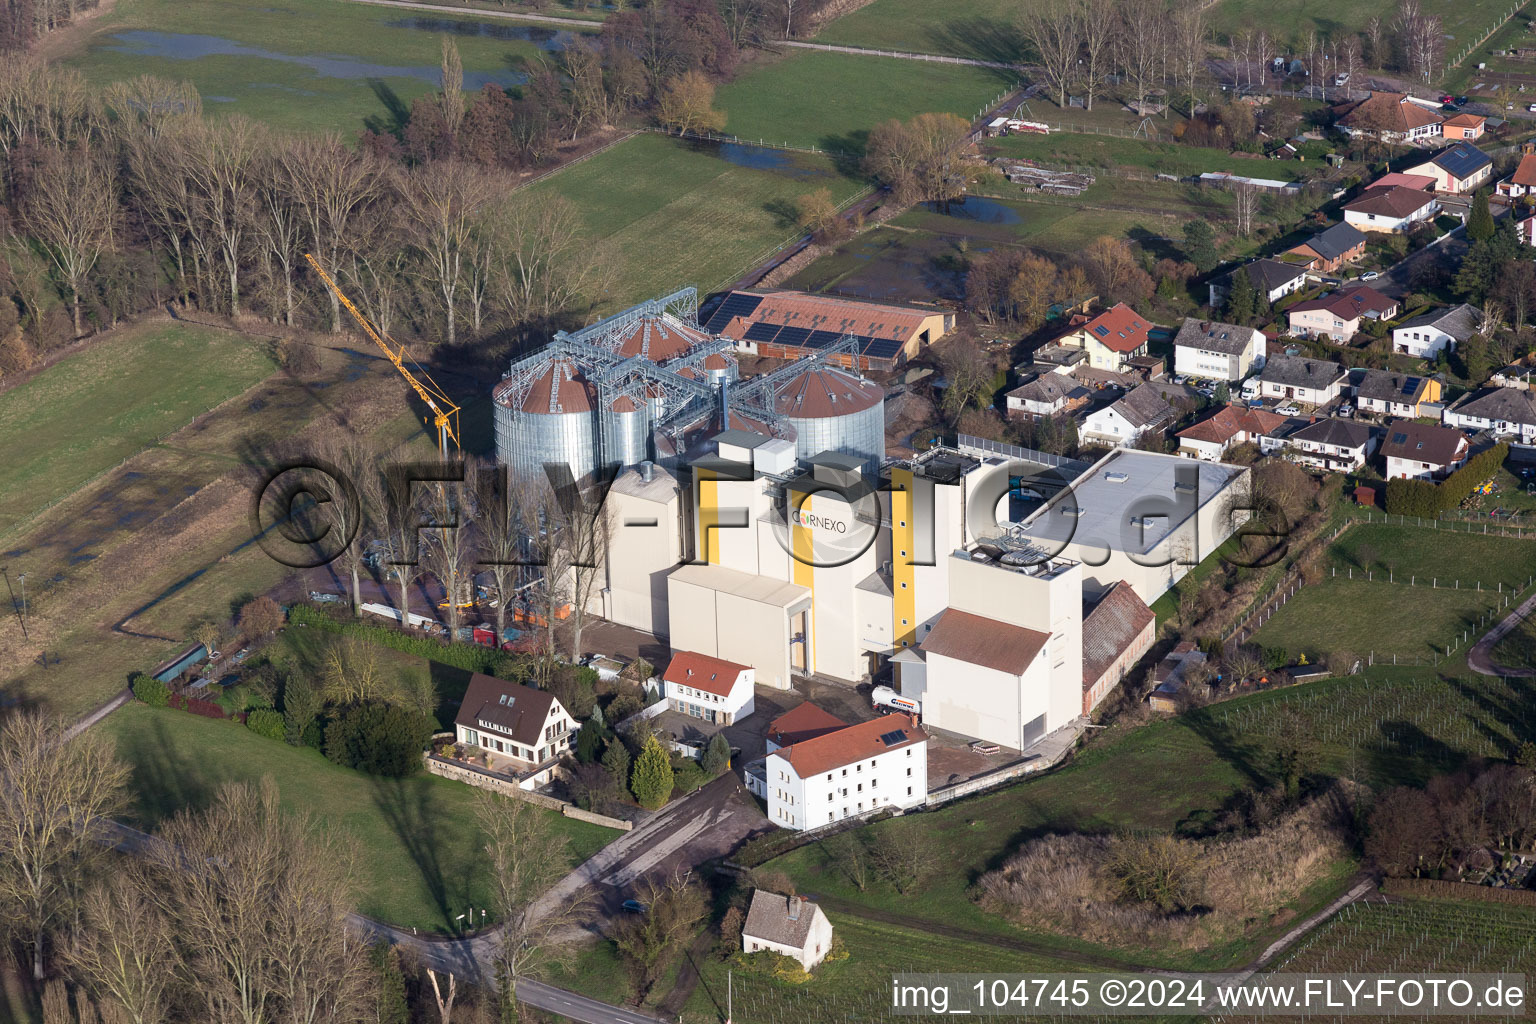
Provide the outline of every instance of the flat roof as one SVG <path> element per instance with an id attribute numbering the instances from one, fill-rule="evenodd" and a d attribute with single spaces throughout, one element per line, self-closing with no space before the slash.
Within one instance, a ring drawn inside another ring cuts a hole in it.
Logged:
<path id="1" fill-rule="evenodd" d="M 811 594 L 810 588 L 760 575 L 750 574 L 716 565 L 690 564 L 679 567 L 671 573 L 668 579 L 727 593 L 750 601 L 788 609 L 804 601 L 809 601 Z"/>
<path id="2" fill-rule="evenodd" d="M 1103 458 L 1019 525 L 1025 535 L 1056 550 L 1066 544 L 1094 544 L 1108 549 L 1145 554 L 1181 526 L 1194 513 L 1222 492 L 1244 471 L 1242 467 L 1132 449 L 1118 449 Z M 1176 482 L 1193 482 L 1194 492 L 1176 490 Z"/>

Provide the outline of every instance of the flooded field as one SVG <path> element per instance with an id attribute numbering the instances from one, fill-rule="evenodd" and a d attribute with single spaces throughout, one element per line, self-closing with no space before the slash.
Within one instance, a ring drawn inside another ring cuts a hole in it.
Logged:
<path id="1" fill-rule="evenodd" d="M 963 296 L 964 280 L 960 252 L 952 242 L 934 236 L 882 227 L 864 233 L 834 253 L 818 261 L 786 282 L 786 287 L 814 291 L 825 291 L 873 300 L 900 301 L 930 301 L 934 299 L 957 299 Z"/>

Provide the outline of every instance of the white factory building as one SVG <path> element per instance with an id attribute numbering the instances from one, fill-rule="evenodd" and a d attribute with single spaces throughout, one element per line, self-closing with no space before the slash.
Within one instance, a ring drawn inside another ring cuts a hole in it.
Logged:
<path id="1" fill-rule="evenodd" d="M 927 733 L 911 717 L 897 715 L 859 723 L 773 751 L 765 760 L 767 813 L 773 823 L 786 829 L 805 830 L 885 808 L 904 809 L 924 804 L 927 796 Z"/>

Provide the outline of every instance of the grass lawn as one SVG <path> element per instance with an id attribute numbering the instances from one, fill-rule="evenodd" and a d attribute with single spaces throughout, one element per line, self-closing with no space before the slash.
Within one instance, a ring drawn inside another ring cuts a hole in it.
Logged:
<path id="1" fill-rule="evenodd" d="M 989 155 L 1017 157 L 1049 164 L 1113 168 L 1122 167 L 1183 177 L 1195 176 L 1205 172 L 1223 171 L 1255 177 L 1294 180 L 1304 165 L 1291 162 L 1239 157 L 1223 150 L 1141 139 L 1078 133 L 1055 133 L 1049 136 L 1018 134 L 987 140 L 983 148 Z M 1058 120 L 1054 109 L 1039 115 L 1047 120 Z M 1075 111 L 1058 119 L 1072 122 Z"/>
<path id="2" fill-rule="evenodd" d="M 1327 566 L 1336 567 L 1340 573 L 1351 567 L 1356 575 L 1369 568 L 1380 579 L 1390 567 L 1397 579 L 1404 582 L 1413 574 L 1420 584 L 1437 577 L 1443 585 L 1460 579 L 1463 589 L 1480 580 L 1485 589 L 1502 583 L 1506 590 L 1513 585 L 1523 588 L 1536 569 L 1536 542 L 1459 531 L 1481 530 L 1481 524 L 1443 524 L 1441 529 L 1365 523 L 1352 526 L 1329 548 Z"/>
<path id="3" fill-rule="evenodd" d="M 1311 30 L 1332 37 L 1363 31 L 1371 17 L 1379 17 L 1384 25 L 1390 23 L 1397 6 L 1392 0 L 1287 0 L 1283 4 L 1262 0 L 1218 0 L 1210 12 L 1211 25 L 1217 38 L 1224 38 L 1243 29 L 1265 29 L 1274 38 L 1293 46 Z M 1444 26 L 1447 56 L 1454 55 L 1475 38 L 1492 28 L 1508 10 L 1508 5 L 1480 4 L 1459 4 L 1449 0 L 1426 0 L 1421 6 L 1425 14 L 1439 16 Z"/>
<path id="4" fill-rule="evenodd" d="M 775 246 L 797 235 L 793 210 L 797 197 L 827 186 L 839 202 L 861 189 L 859 184 L 838 174 L 826 158 L 731 146 L 697 145 L 650 133 L 637 136 L 532 186 L 537 191 L 562 195 L 579 206 L 592 237 L 614 245 L 619 263 L 618 278 L 603 304 L 608 311 L 693 284 L 702 295 L 730 283 Z"/>
<path id="5" fill-rule="evenodd" d="M 133 329 L 69 357 L 0 395 L 0 435 L 14 440 L 0 464 L 0 536 L 4 536 L 92 478 L 273 372 L 274 366 L 261 344 L 232 333 L 178 324 L 155 324 Z"/>
<path id="6" fill-rule="evenodd" d="M 738 137 L 861 155 L 870 129 L 892 118 L 907 119 L 920 113 L 949 112 L 971 121 L 983 107 L 1018 82 L 1014 74 L 965 65 L 917 64 L 897 59 L 797 50 L 782 59 L 753 68 L 717 90 L 716 105 L 727 113 L 726 131 Z"/>
<path id="7" fill-rule="evenodd" d="M 1331 651 L 1349 652 L 1363 659 L 1372 652 L 1378 660 L 1395 655 L 1428 663 L 1445 652 L 1453 638 L 1459 645 L 1464 630 L 1477 634 L 1480 620 L 1500 607 L 1501 596 L 1491 591 L 1432 589 L 1427 583 L 1410 587 L 1406 580 L 1393 583 L 1339 577 L 1305 586 L 1253 635 L 1253 643 L 1284 648 L 1293 659 L 1304 651 L 1314 663 Z"/>
<path id="8" fill-rule="evenodd" d="M 338 830 L 356 842 L 360 851 L 359 910 L 392 924 L 448 932 L 456 915 L 489 904 L 487 869 L 474 816 L 475 790 L 460 783 L 424 774 L 403 780 L 377 779 L 330 763 L 320 753 L 261 738 L 239 725 L 133 703 L 113 714 L 100 726 L 114 737 L 121 757 L 133 764 L 134 821 L 148 827 L 184 808 L 203 806 L 222 782 L 257 780 L 269 776 L 277 782 L 286 806 L 312 814 L 325 828 Z M 549 813 L 569 839 L 572 866 L 593 854 L 618 835 L 616 831 Z"/>
<path id="9" fill-rule="evenodd" d="M 1527 616 L 1495 645 L 1491 653 L 1493 661 L 1499 665 L 1512 668 L 1536 668 L 1536 616 Z"/>
<path id="10" fill-rule="evenodd" d="M 1008 0 L 948 0 L 939 4 L 931 0 L 877 0 L 827 25 L 815 38 L 818 42 L 951 55 L 1006 62 L 1020 61 L 1027 46 L 1018 27 L 1018 6 Z"/>
<path id="11" fill-rule="evenodd" d="M 267 6 L 235 0 L 121 0 L 113 11 L 96 22 L 83 50 L 67 58 L 97 85 L 146 73 L 194 82 L 210 112 L 239 112 L 284 128 L 336 130 L 351 138 L 370 118 L 391 126 L 416 97 L 439 87 L 440 36 L 453 35 L 463 60 L 466 92 L 476 92 L 487 80 L 510 86 L 522 82 L 525 63 L 566 38 L 555 27 L 477 18 L 467 12 L 440 15 L 330 0 L 279 0 Z"/>

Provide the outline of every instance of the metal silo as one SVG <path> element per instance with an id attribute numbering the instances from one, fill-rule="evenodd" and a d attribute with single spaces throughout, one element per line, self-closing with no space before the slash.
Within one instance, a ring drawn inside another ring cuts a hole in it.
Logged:
<path id="1" fill-rule="evenodd" d="M 822 365 L 809 368 L 776 390 L 775 410 L 781 420 L 795 429 L 796 457 L 802 460 L 827 452 L 838 452 L 863 458 L 868 472 L 876 471 L 885 454 L 884 437 L 883 392 L 880 386 L 842 369 Z"/>
<path id="2" fill-rule="evenodd" d="M 499 385 L 494 395 L 497 456 L 519 476 L 544 477 L 546 464 L 567 464 L 577 481 L 591 474 L 596 466 L 596 435 L 590 388 L 573 362 L 565 359 L 543 359 L 531 366 L 522 364 Z"/>
<path id="3" fill-rule="evenodd" d="M 647 460 L 650 421 L 647 406 L 626 395 L 619 395 L 601 413 L 601 426 L 603 443 L 602 456 L 604 464 L 624 467 L 636 465 Z"/>

